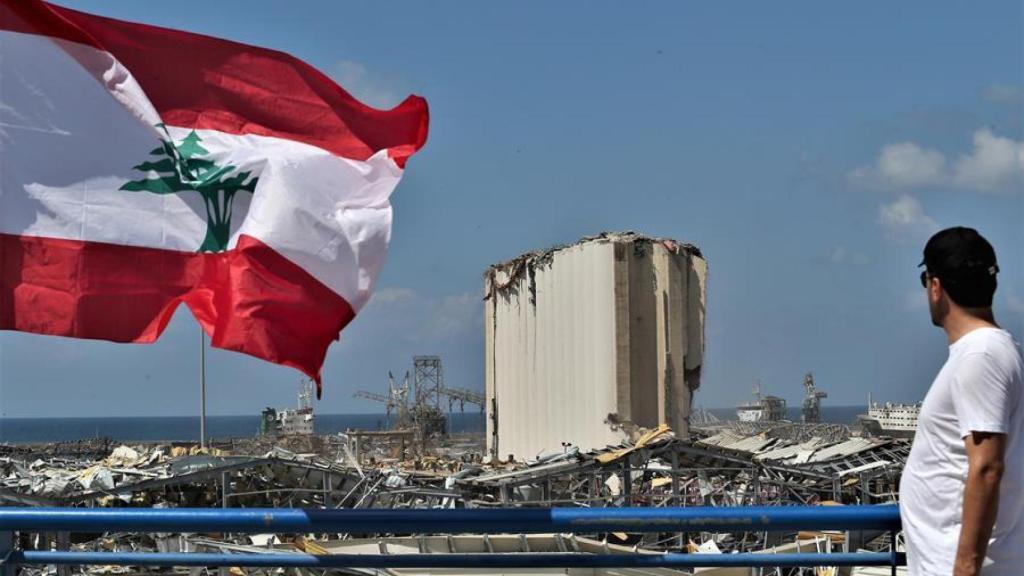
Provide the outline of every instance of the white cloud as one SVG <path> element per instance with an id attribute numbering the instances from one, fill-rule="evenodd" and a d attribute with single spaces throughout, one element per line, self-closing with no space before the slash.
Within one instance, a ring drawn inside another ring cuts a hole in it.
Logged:
<path id="1" fill-rule="evenodd" d="M 926 214 L 920 202 L 914 197 L 907 195 L 902 195 L 896 201 L 881 205 L 879 209 L 879 222 L 892 239 L 916 241 L 929 236 L 938 230 L 939 226 L 933 219 Z"/>
<path id="2" fill-rule="evenodd" d="M 953 165 L 949 166 L 945 155 L 937 150 L 926 148 L 914 142 L 902 142 L 883 146 L 874 165 L 859 167 L 848 174 L 849 180 L 856 185 L 869 188 L 900 190 L 928 187 L 952 187 L 964 190 L 982 192 L 1017 191 L 1024 189 L 1024 142 L 997 135 L 986 127 L 973 132 L 973 150 L 968 154 L 961 155 Z"/>
<path id="3" fill-rule="evenodd" d="M 390 304 L 410 301 L 417 298 L 417 293 L 413 290 L 405 288 L 385 288 L 374 292 L 371 297 L 370 304 L 377 303 L 377 305 Z"/>
<path id="4" fill-rule="evenodd" d="M 955 164 L 952 183 L 962 188 L 983 191 L 1003 191 L 1024 189 L 1024 143 L 996 135 L 988 128 L 975 131 L 973 138 L 974 148 L 970 154 L 961 156 Z"/>
<path id="5" fill-rule="evenodd" d="M 376 291 L 360 315 L 366 323 L 374 323 L 387 331 L 400 334 L 407 339 L 417 341 L 427 341 L 460 336 L 470 333 L 482 333 L 482 300 L 480 294 L 460 293 L 437 297 L 422 295 L 413 290 L 405 288 L 387 288 Z"/>
<path id="6" fill-rule="evenodd" d="M 842 245 L 835 247 L 829 255 L 828 260 L 832 263 L 838 265 L 843 265 L 850 264 L 863 266 L 871 263 L 871 258 L 866 254 L 850 249 Z"/>
<path id="7" fill-rule="evenodd" d="M 924 289 L 917 289 L 906 292 L 904 296 L 904 308 L 909 311 L 919 311 L 927 309 L 927 299 Z"/>
<path id="8" fill-rule="evenodd" d="M 1024 298 L 1019 297 L 1014 294 L 1007 295 L 1006 302 L 1007 308 L 1009 312 L 1017 314 L 1024 315 Z"/>
<path id="9" fill-rule="evenodd" d="M 1009 293 L 1005 299 L 1005 309 L 1010 318 L 1004 320 L 1012 325 L 1015 316 L 1016 322 L 1016 328 L 1010 327 L 1010 330 L 1014 332 L 1018 336 L 1024 332 L 1024 299 L 1013 293 Z M 1003 316 L 1002 311 L 998 315 Z"/>
<path id="10" fill-rule="evenodd" d="M 993 83 L 984 90 L 983 95 L 986 100 L 997 103 L 1006 104 L 1012 104 L 1024 102 L 1024 90 L 1021 86 L 997 83 Z"/>
<path id="11" fill-rule="evenodd" d="M 371 74 L 362 63 L 351 60 L 340 60 L 331 70 L 330 76 L 336 81 L 347 91 L 361 101 L 376 108 L 389 109 L 400 103 L 402 99 L 400 92 L 394 88 L 395 82 L 391 80 L 375 74 Z"/>
<path id="12" fill-rule="evenodd" d="M 482 334 L 483 304 L 480 294 L 466 293 L 445 296 L 434 306 L 430 317 L 424 328 L 424 333 L 442 336 L 456 335 L 470 331 L 476 331 Z"/>
<path id="13" fill-rule="evenodd" d="M 916 144 L 909 142 L 901 143 L 888 145 L 883 148 L 878 160 L 878 171 L 880 176 L 895 186 L 904 187 L 912 187 L 937 184 L 945 178 L 946 161 L 942 153 L 937 151 L 924 149 Z"/>
<path id="14" fill-rule="evenodd" d="M 851 174 L 851 179 L 860 184 L 878 188 L 909 188 L 938 185 L 948 179 L 945 156 L 940 152 L 923 148 L 912 141 L 885 145 L 879 154 L 875 166 L 857 168 Z"/>

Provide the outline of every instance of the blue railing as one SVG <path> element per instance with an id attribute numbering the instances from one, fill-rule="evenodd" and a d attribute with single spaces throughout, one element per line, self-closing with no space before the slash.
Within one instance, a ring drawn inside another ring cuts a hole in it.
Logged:
<path id="1" fill-rule="evenodd" d="M 891 566 L 904 565 L 902 555 L 891 552 L 832 553 L 638 554 L 524 553 L 490 554 L 465 553 L 369 554 L 158 553 L 19 550 L 14 548 L 14 532 L 100 533 L 105 532 L 188 532 L 273 533 L 419 534 L 580 533 L 626 532 L 637 533 L 832 530 L 895 532 L 901 527 L 896 505 L 879 506 L 624 508 L 390 510 L 248 509 L 124 509 L 0 508 L 0 574 L 11 573 L 20 565 L 218 566 L 336 568 L 650 568 L 816 566 Z"/>

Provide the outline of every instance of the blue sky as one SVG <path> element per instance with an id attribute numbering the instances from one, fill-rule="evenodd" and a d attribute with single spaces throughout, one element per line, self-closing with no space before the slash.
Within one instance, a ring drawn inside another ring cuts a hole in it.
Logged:
<path id="1" fill-rule="evenodd" d="M 869 391 L 884 399 L 919 400 L 946 355 L 944 336 L 930 325 L 915 267 L 928 234 L 947 225 L 975 225 L 995 244 L 1003 267 L 996 317 L 1020 338 L 1024 335 L 1024 6 L 1020 2 L 792 3 L 629 3 L 215 2 L 150 3 L 82 0 L 63 4 L 100 14 L 199 32 L 284 50 L 322 69 L 367 103 L 388 107 L 412 92 L 428 98 L 432 116 L 430 142 L 412 161 L 393 199 L 396 215 L 391 252 L 374 300 L 329 350 L 322 412 L 374 412 L 379 405 L 352 398 L 353 390 L 383 388 L 387 372 L 410 370 L 412 354 L 442 354 L 450 386 L 483 387 L 482 272 L 491 263 L 605 230 L 632 230 L 694 242 L 704 250 L 710 266 L 706 369 L 697 404 L 726 407 L 747 398 L 756 378 L 771 392 L 798 401 L 803 373 L 811 370 L 833 404 L 863 403 Z M 159 343 L 140 347 L 0 332 L 0 416 L 116 416 L 193 414 L 197 408 L 198 328 L 183 307 Z M 211 350 L 208 355 L 210 414 L 247 414 L 293 402 L 298 373 L 241 355 Z"/>

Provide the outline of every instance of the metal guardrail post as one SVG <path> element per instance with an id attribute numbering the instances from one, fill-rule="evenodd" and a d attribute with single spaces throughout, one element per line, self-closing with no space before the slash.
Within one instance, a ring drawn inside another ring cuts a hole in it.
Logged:
<path id="1" fill-rule="evenodd" d="M 631 507 L 632 505 L 633 492 L 632 485 L 632 460 L 631 454 L 626 456 L 623 460 L 622 468 L 623 474 L 621 493 L 623 497 L 622 507 Z"/>
<path id="2" fill-rule="evenodd" d="M 14 576 L 16 573 L 16 567 L 13 563 L 14 549 L 14 531 L 0 531 L 0 576 Z"/>
<path id="3" fill-rule="evenodd" d="M 891 541 L 891 576 L 897 576 L 898 557 L 897 552 L 897 531 L 893 529 L 890 533 Z"/>
<path id="4" fill-rule="evenodd" d="M 70 551 L 70 533 L 65 531 L 61 531 L 56 533 L 56 547 L 57 551 Z M 70 566 L 58 565 L 57 568 L 57 576 L 71 576 L 71 571 Z"/>

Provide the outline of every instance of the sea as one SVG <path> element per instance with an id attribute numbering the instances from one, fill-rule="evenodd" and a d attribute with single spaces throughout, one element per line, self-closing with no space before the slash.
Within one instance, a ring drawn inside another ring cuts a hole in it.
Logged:
<path id="1" fill-rule="evenodd" d="M 57 418 L 0 418 L 0 443 L 37 443 L 70 441 L 91 438 L 110 438 L 122 442 L 197 442 L 199 438 L 199 418 L 195 416 L 177 417 L 101 417 Z M 386 414 L 316 414 L 315 431 L 320 434 L 335 434 L 350 429 L 379 430 L 387 429 L 388 423 Z M 259 415 L 238 416 L 207 416 L 207 433 L 210 438 L 219 439 L 252 437 L 258 433 L 260 419 Z M 485 416 L 479 412 L 469 413 L 452 413 L 449 417 L 449 430 L 458 433 L 485 433 Z M 866 413 L 867 406 L 822 406 L 822 420 L 826 422 L 852 425 L 856 423 L 858 414 Z M 735 410 L 730 408 L 708 410 L 721 419 L 736 419 Z M 800 407 L 788 407 L 789 420 L 800 421 Z"/>
<path id="2" fill-rule="evenodd" d="M 0 443 L 37 443 L 60 442 L 92 438 L 111 438 L 120 442 L 199 442 L 199 416 L 179 417 L 112 417 L 40 418 L 0 418 Z M 319 434 L 335 434 L 349 429 L 384 430 L 388 428 L 387 416 L 383 414 L 316 414 L 315 431 Z M 257 435 L 261 418 L 258 414 L 241 416 L 207 416 L 207 436 L 212 439 L 245 438 Z M 449 415 L 449 430 L 456 433 L 485 433 L 485 416 L 479 412 L 469 413 L 453 413 Z"/>
<path id="3" fill-rule="evenodd" d="M 820 408 L 822 422 L 826 423 L 843 424 L 853 426 L 858 425 L 858 415 L 867 413 L 868 405 L 857 405 L 831 406 L 825 405 Z M 709 408 L 708 412 L 723 420 L 737 420 L 736 408 Z M 789 405 L 787 409 L 787 419 L 798 423 L 801 419 L 801 407 Z"/>

